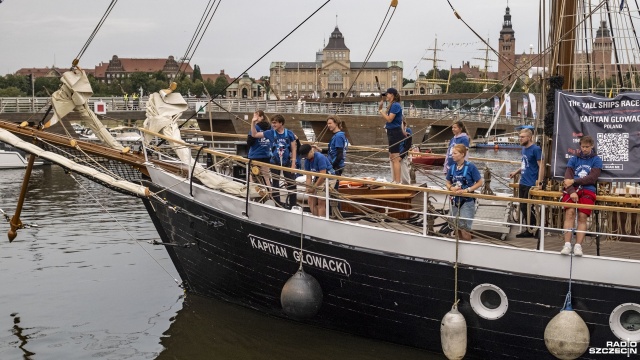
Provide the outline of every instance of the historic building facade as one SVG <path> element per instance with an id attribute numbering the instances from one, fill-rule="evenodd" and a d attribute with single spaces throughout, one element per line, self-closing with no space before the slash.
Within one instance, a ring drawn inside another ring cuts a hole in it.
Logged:
<path id="1" fill-rule="evenodd" d="M 101 63 L 95 67 L 94 75 L 96 79 L 103 82 L 110 83 L 115 80 L 122 79 L 129 77 L 134 73 L 138 72 L 147 73 L 163 72 L 170 79 L 176 78 L 180 65 L 172 55 L 165 59 L 159 58 L 151 58 L 147 59 L 141 58 L 121 58 L 114 54 L 112 58 L 108 63 Z M 193 78 L 193 69 L 189 63 L 182 66 L 182 71 L 191 78 Z"/>
<path id="2" fill-rule="evenodd" d="M 331 98 L 368 95 L 372 93 L 379 93 L 375 79 L 377 75 L 382 91 L 391 86 L 401 91 L 403 78 L 403 61 L 368 62 L 366 65 L 362 62 L 351 62 L 350 51 L 347 47 L 343 36 L 337 25 L 323 51 L 316 52 L 316 62 L 298 62 L 276 61 L 270 64 L 270 83 L 272 91 L 277 92 L 281 98 L 313 98 L 318 97 Z"/>

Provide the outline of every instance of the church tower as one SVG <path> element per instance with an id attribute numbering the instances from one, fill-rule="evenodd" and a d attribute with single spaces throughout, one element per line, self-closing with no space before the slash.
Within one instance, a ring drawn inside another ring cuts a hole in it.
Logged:
<path id="1" fill-rule="evenodd" d="M 508 82 L 507 78 L 512 70 L 513 71 L 515 64 L 515 38 L 511 20 L 510 9 L 507 5 L 504 17 L 503 27 L 500 32 L 499 45 L 499 53 L 500 55 L 498 67 L 498 75 L 499 79 L 504 79 L 503 82 Z"/>
<path id="2" fill-rule="evenodd" d="M 608 30 L 606 21 L 601 21 L 599 29 L 597 30 L 596 37 L 594 40 L 592 56 L 592 61 L 597 77 L 601 79 L 612 76 L 613 75 L 611 67 L 612 61 L 612 41 L 609 29 Z M 607 74 L 604 72 L 610 72 Z"/>

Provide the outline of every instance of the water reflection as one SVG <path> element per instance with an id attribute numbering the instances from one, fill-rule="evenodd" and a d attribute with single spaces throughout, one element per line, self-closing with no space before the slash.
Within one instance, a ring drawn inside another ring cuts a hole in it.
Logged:
<path id="1" fill-rule="evenodd" d="M 412 348 L 350 335 L 344 333 L 318 328 L 264 315 L 252 310 L 217 300 L 188 295 L 173 324 L 162 339 L 165 350 L 158 356 L 157 360 L 196 359 L 298 359 L 315 360 L 338 359 L 370 360 L 389 359 L 445 359 L 444 356 Z"/>

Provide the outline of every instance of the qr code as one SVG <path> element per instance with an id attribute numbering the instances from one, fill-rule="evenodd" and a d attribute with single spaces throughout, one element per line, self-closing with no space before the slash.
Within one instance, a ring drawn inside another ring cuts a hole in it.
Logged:
<path id="1" fill-rule="evenodd" d="M 597 151 L 603 162 L 610 162 L 629 161 L 629 133 L 597 133 Z"/>

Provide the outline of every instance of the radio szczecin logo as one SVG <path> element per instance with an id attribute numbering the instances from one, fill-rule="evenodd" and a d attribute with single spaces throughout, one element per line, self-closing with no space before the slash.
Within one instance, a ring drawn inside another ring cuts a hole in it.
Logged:
<path id="1" fill-rule="evenodd" d="M 607 341 L 605 347 L 589 347 L 589 354 L 606 354 L 627 355 L 627 357 L 633 354 L 638 354 L 637 341 Z"/>

